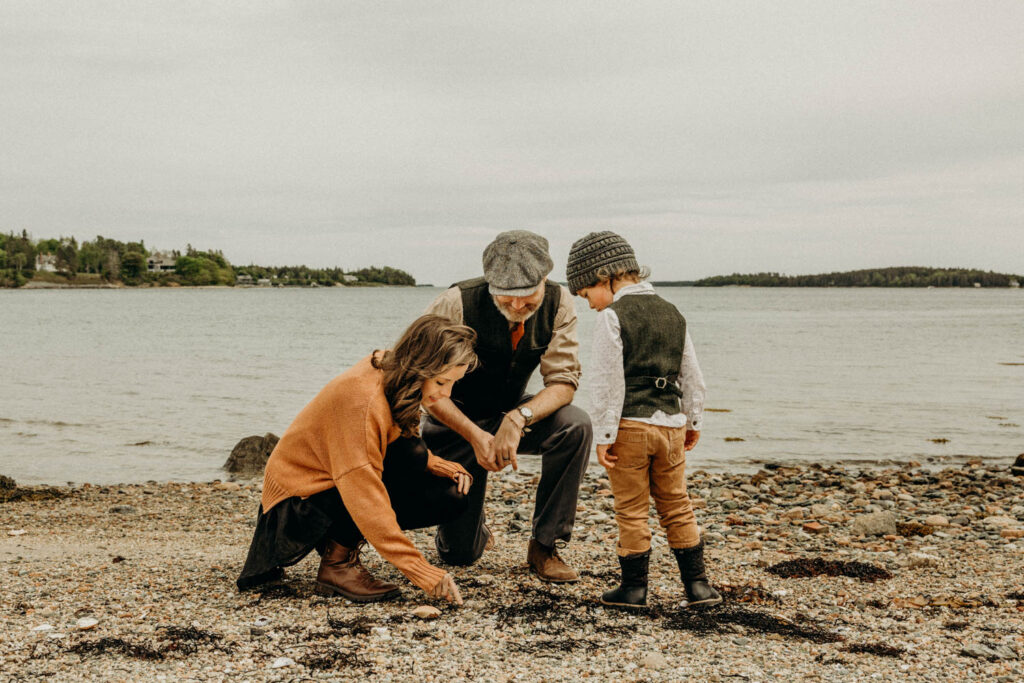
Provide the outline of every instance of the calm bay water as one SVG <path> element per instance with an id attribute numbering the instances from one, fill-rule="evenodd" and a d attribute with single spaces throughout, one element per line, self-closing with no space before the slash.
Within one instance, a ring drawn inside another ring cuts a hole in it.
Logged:
<path id="1" fill-rule="evenodd" d="M 123 482 L 151 480 L 206 480 L 223 477 L 221 466 L 239 437 L 270 431 L 281 434 L 298 411 L 327 381 L 373 349 L 388 346 L 441 290 L 430 288 L 333 289 L 252 289 L 0 291 L 0 471 L 22 483 Z M 1024 292 L 1017 290 L 663 288 L 659 291 L 686 314 L 708 387 L 707 415 L 700 445 L 688 456 L 691 469 L 753 469 L 759 462 L 886 463 L 914 460 L 939 464 L 973 456 L 1005 462 L 1024 450 L 1024 367 L 1024 319 Z M 586 372 L 594 313 L 578 302 L 585 380 L 576 402 L 589 409 Z"/>

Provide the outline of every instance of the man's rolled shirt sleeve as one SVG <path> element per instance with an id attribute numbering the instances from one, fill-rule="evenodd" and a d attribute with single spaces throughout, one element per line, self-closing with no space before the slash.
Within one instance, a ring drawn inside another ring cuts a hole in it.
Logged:
<path id="1" fill-rule="evenodd" d="M 582 371 L 579 357 L 578 322 L 574 300 L 567 288 L 559 285 L 561 295 L 555 317 L 552 338 L 540 361 L 540 371 L 545 386 L 561 383 L 570 385 L 574 388 L 578 388 Z"/>

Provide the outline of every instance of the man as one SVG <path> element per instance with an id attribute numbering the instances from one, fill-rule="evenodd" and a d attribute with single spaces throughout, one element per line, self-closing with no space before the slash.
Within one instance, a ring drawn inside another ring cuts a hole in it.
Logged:
<path id="1" fill-rule="evenodd" d="M 579 489 L 589 458 L 592 436 L 591 423 L 585 411 L 570 405 L 581 376 L 575 305 L 569 290 L 546 278 L 553 266 L 546 239 L 529 231 L 516 230 L 499 234 L 483 253 L 484 277 L 456 283 L 431 304 L 428 311 L 472 327 L 478 335 L 476 351 L 481 364 L 454 386 L 451 398 L 433 403 L 421 433 L 432 453 L 463 465 L 473 476 L 468 509 L 460 518 L 440 526 L 435 542 L 443 562 L 466 566 L 480 558 L 492 536 L 485 523 L 484 503 L 488 472 L 498 472 L 508 466 L 518 469 L 517 453 L 541 454 L 542 462 L 527 557 L 530 570 L 548 582 L 577 582 L 578 574 L 559 557 L 555 543 L 569 541 L 574 523 Z M 530 376 L 539 366 L 545 387 L 533 397 L 524 393 Z"/>

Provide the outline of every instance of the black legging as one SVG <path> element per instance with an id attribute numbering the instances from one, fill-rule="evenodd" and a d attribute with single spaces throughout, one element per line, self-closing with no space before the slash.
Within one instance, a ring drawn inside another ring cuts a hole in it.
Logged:
<path id="1" fill-rule="evenodd" d="M 426 470 L 427 450 L 420 438 L 399 438 L 388 446 L 384 460 L 382 478 L 401 529 L 415 529 L 435 526 L 455 519 L 465 512 L 468 501 L 466 496 L 458 492 L 457 485 L 452 479 L 435 476 Z M 364 538 L 343 502 L 336 487 L 310 496 L 309 501 L 334 521 L 325 536 L 345 547 L 353 547 Z"/>

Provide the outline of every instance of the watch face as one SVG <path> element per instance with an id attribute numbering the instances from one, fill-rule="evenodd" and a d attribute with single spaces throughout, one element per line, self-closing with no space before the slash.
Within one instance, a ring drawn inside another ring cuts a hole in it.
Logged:
<path id="1" fill-rule="evenodd" d="M 531 409 L 527 407 L 521 407 L 517 410 L 529 421 L 533 418 L 533 414 Z"/>

